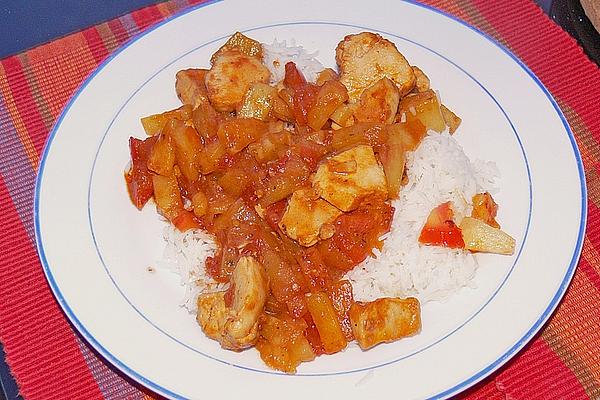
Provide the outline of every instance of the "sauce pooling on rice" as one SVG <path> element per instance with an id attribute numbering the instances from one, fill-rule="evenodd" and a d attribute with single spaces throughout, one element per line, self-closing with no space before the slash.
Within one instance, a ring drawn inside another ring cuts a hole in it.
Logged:
<path id="1" fill-rule="evenodd" d="M 183 105 L 177 109 L 141 118 L 148 139 L 130 138 L 131 166 L 124 177 L 133 203 L 140 210 L 152 197 L 160 214 L 185 237 L 185 249 L 175 248 L 172 253 L 183 255 L 183 263 L 196 263 L 188 282 L 198 287 L 192 292 L 198 323 L 205 334 L 226 349 L 238 351 L 255 346 L 267 366 L 293 374 L 300 363 L 344 350 L 354 339 L 363 350 L 416 334 L 421 330 L 420 304 L 416 297 L 381 296 L 354 298 L 362 278 L 358 270 L 367 271 L 387 249 L 385 237 L 394 237 L 394 218 L 410 180 L 406 162 L 425 138 L 456 131 L 461 119 L 441 103 L 421 69 L 411 66 L 393 43 L 376 34 L 365 32 L 346 36 L 335 49 L 338 71 L 323 69 L 309 82 L 294 61 L 284 60 L 285 51 L 275 56 L 258 42 L 237 32 L 212 56 L 210 69 L 185 69 L 176 74 L 176 92 Z M 489 193 L 483 192 L 468 200 L 471 216 L 456 211 L 450 199 L 425 210 L 427 217 L 418 222 L 420 247 L 442 246 L 459 252 L 482 251 L 511 254 L 515 241 L 501 230 L 495 219 L 497 206 Z M 270 70 L 284 64 L 283 80 L 277 80 Z M 298 62 L 307 57 L 296 47 L 293 52 Z"/>

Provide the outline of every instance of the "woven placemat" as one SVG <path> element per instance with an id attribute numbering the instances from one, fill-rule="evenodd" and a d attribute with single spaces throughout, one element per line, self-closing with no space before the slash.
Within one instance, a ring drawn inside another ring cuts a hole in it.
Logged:
<path id="1" fill-rule="evenodd" d="M 6 357 L 23 396 L 28 399 L 111 399 L 157 397 L 117 371 L 97 354 L 73 329 L 58 306 L 47 284 L 35 250 L 33 227 L 33 196 L 36 171 L 47 136 L 69 98 L 88 75 L 114 50 L 150 26 L 199 2 L 190 0 L 175 0 L 143 9 L 0 61 L 0 217 L 0 339 L 5 347 Z M 547 18 L 531 0 L 507 0 L 500 2 L 485 0 L 427 0 L 426 3 L 456 16 L 475 26 L 507 47 L 529 66 L 554 96 L 570 123 L 583 157 L 589 194 L 588 223 L 582 257 L 568 292 L 553 317 L 529 345 L 504 367 L 459 397 L 473 399 L 600 398 L 600 259 L 597 250 L 600 246 L 600 226 L 598 165 L 600 133 L 600 73 L 596 65 L 589 61 L 573 39 Z"/>

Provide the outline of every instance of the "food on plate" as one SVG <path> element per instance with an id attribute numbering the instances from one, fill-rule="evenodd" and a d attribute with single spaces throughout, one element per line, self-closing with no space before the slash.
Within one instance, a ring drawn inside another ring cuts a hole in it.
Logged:
<path id="1" fill-rule="evenodd" d="M 300 47 L 277 44 L 265 45 L 238 32 L 213 54 L 209 67 L 180 70 L 175 76 L 175 91 L 182 104 L 179 108 L 141 118 L 147 139 L 130 138 L 131 163 L 124 176 L 132 202 L 139 210 L 152 198 L 160 215 L 168 221 L 166 260 L 171 260 L 186 285 L 186 306 L 195 312 L 201 330 L 225 349 L 239 351 L 255 347 L 268 367 L 293 374 L 301 363 L 342 351 L 355 341 L 362 350 L 415 335 L 421 330 L 421 303 L 433 299 L 442 299 L 470 282 L 477 264 L 472 252 L 513 254 L 516 241 L 501 229 L 497 221 L 498 206 L 490 194 L 496 174 L 492 163 L 472 164 L 453 137 L 462 120 L 441 102 L 439 94 L 431 88 L 431 81 L 419 67 L 410 65 L 393 43 L 375 33 L 365 32 L 346 36 L 335 49 L 337 70 L 323 67 Z"/>

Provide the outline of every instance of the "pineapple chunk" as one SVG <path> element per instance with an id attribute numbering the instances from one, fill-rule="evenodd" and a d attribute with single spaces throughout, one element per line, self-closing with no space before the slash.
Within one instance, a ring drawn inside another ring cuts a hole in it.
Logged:
<path id="1" fill-rule="evenodd" d="M 331 224 L 342 212 L 324 200 L 319 198 L 317 194 L 311 189 L 300 189 L 293 193 L 279 225 L 283 232 L 292 239 L 297 241 L 303 246 L 308 247 L 314 245 L 325 232 L 321 233 L 321 228 L 327 224 Z"/>
<path id="2" fill-rule="evenodd" d="M 420 121 L 425 126 L 427 130 L 433 130 L 442 133 L 446 128 L 446 122 L 443 117 L 440 108 L 440 103 L 435 92 L 429 90 L 425 92 L 408 95 L 401 100 L 399 105 L 398 114 L 406 116 L 406 121 L 409 122 L 416 120 Z"/>
<path id="3" fill-rule="evenodd" d="M 514 253 L 515 245 L 515 239 L 500 229 L 493 227 L 478 219 L 470 217 L 464 217 L 460 224 L 460 227 L 465 245 L 465 249 L 473 251 L 511 255 Z"/>
<path id="4" fill-rule="evenodd" d="M 452 134 L 457 130 L 462 121 L 460 117 L 459 117 L 453 112 L 449 109 L 443 104 L 441 104 L 440 109 L 444 120 L 449 129 L 449 133 Z"/>
<path id="5" fill-rule="evenodd" d="M 277 90 L 273 87 L 265 83 L 256 82 L 252 84 L 244 96 L 241 104 L 236 115 L 241 118 L 253 118 L 268 122 L 274 103 L 275 99 L 278 95 Z"/>
<path id="6" fill-rule="evenodd" d="M 313 181 L 313 187 L 321 197 L 343 211 L 350 211 L 358 207 L 365 198 L 372 195 L 377 195 L 387 198 L 388 191 L 383 169 L 378 163 L 372 147 L 367 145 L 360 145 L 343 152 L 331 158 L 319 166 Z"/>

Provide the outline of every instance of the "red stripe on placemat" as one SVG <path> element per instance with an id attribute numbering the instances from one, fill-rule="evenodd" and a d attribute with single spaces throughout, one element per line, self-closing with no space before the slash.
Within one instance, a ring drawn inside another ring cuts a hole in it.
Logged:
<path id="1" fill-rule="evenodd" d="M 55 301 L 46 281 L 33 244 L 27 235 L 17 214 L 3 180 L 0 176 L 0 215 L 2 215 L 2 232 L 0 239 L 0 281 L 12 283 L 0 286 L 0 338 L 4 344 L 7 361 L 14 373 L 19 376 L 21 393 L 28 399 L 86 399 L 103 398 L 78 348 L 73 332 Z M 59 387 L 68 388 L 68 392 L 60 392 Z"/>
<path id="2" fill-rule="evenodd" d="M 163 15 L 160 12 L 156 6 L 142 9 L 135 11 L 131 14 L 134 20 L 141 31 L 158 22 L 164 19 Z"/>
<path id="3" fill-rule="evenodd" d="M 26 129 L 29 133 L 37 153 L 40 154 L 44 146 L 48 131 L 35 102 L 22 66 L 17 56 L 13 56 L 1 61 L 7 73 L 6 79 L 18 112 Z M 32 132 L 43 132 L 39 135 L 31 135 Z"/>
<path id="4" fill-rule="evenodd" d="M 87 41 L 88 47 L 94 58 L 97 64 L 100 64 L 109 54 L 99 33 L 96 28 L 84 29 L 81 33 Z"/>
<path id="5" fill-rule="evenodd" d="M 504 393 L 507 399 L 584 399 L 589 398 L 579 383 L 578 379 L 568 367 L 561 361 L 544 340 L 539 339 L 534 341 L 526 351 L 522 353 L 520 357 L 514 359 L 510 369 L 501 372 L 496 379 L 497 388 Z"/>

